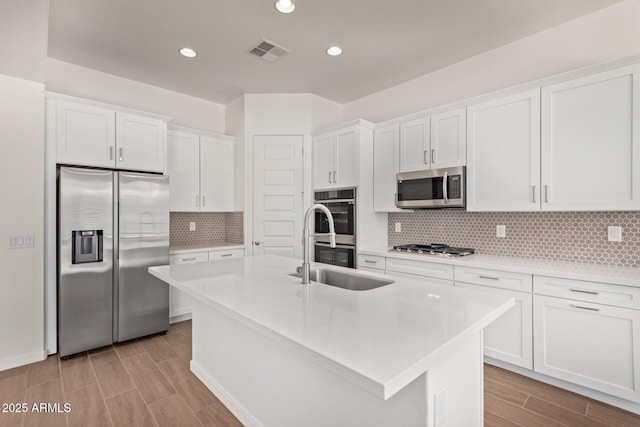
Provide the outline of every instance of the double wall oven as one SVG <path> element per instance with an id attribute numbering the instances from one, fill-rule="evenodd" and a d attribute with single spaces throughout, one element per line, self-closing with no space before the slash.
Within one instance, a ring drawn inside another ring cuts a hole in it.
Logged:
<path id="1" fill-rule="evenodd" d="M 315 255 L 315 261 L 344 267 L 355 268 L 356 256 L 356 187 L 336 190 L 331 190 L 315 192 L 314 196 L 315 202 L 325 205 L 333 215 L 336 235 L 336 247 L 331 249 L 328 237 L 320 236 L 316 238 L 314 251 Z M 320 211 L 316 210 L 314 220 L 316 233 L 329 233 L 329 224 L 326 215 Z"/>

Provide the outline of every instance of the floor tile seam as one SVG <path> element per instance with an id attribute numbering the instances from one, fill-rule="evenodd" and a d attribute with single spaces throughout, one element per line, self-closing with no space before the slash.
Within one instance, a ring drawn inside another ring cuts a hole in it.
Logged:
<path id="1" fill-rule="evenodd" d="M 98 380 L 94 369 L 93 368 L 92 364 L 88 355 L 87 356 L 87 363 L 89 363 L 93 377 L 95 381 L 95 382 L 83 385 L 70 390 L 65 390 L 65 385 L 64 376 L 61 368 L 61 377 L 63 390 L 63 394 L 87 387 L 93 384 L 97 384 Z M 60 359 L 60 365 L 62 365 L 62 361 Z"/>
<path id="2" fill-rule="evenodd" d="M 602 421 L 600 421 L 590 417 L 587 416 L 589 402 L 586 402 L 585 410 L 584 413 L 579 412 L 572 409 L 555 403 L 549 400 L 540 397 L 535 395 L 531 395 L 531 397 L 533 397 L 546 403 L 554 406 L 563 410 L 571 412 L 571 413 L 586 417 L 594 420 L 600 422 Z"/>
<path id="3" fill-rule="evenodd" d="M 95 385 L 98 387 L 98 391 L 102 400 L 105 410 L 109 418 L 110 425 L 115 426 L 105 399 L 100 389 L 96 377 L 96 381 Z M 65 403 L 67 403 L 66 399 L 67 397 L 67 393 L 70 393 L 74 391 L 81 390 L 84 388 L 88 388 L 94 385 L 94 384 L 89 384 L 71 391 L 67 392 L 64 389 L 64 384 L 63 387 L 63 396 L 65 399 Z M 67 421 L 67 426 L 70 426 L 69 416 L 70 412 L 65 414 Z M 94 375 L 95 377 L 95 372 Z M 73 407 L 72 410 L 73 412 Z"/>
<path id="4" fill-rule="evenodd" d="M 519 393 L 524 394 L 527 396 L 524 402 L 521 406 L 522 407 L 523 407 L 531 396 L 531 394 L 518 389 L 512 387 L 501 382 L 490 379 L 485 376 L 484 380 L 485 382 L 483 385 L 483 391 L 485 391 L 486 381 L 491 382 L 505 388 L 507 388 L 511 391 L 513 391 Z M 490 393 L 493 396 L 498 397 L 500 397 L 492 393 Z M 505 399 L 500 399 L 503 400 Z"/>
<path id="5" fill-rule="evenodd" d="M 138 386 L 133 377 L 131 373 L 127 367 L 126 364 L 121 362 L 131 379 L 136 389 L 139 393 L 147 406 L 156 402 L 160 401 L 164 399 L 159 399 L 153 402 L 147 402 Z M 159 368 L 156 363 L 151 356 L 147 354 L 147 355 L 154 365 L 155 369 L 162 375 L 173 390 L 173 393 L 166 397 L 167 398 L 172 396 L 175 394 L 179 394 L 177 390 L 176 390 L 174 386 Z M 131 356 L 131 358 L 137 356 L 141 356 L 140 355 Z"/>
<path id="6" fill-rule="evenodd" d="M 535 412 L 523 406 L 521 407 L 511 403 L 499 397 L 493 397 L 503 402 L 508 405 L 521 409 L 533 415 L 538 416 L 556 423 L 556 424 L 561 425 L 567 427 L 572 427 L 568 425 L 560 422 L 548 416 Z M 517 423 L 517 422 L 510 419 L 506 419 L 511 422 Z M 528 402 L 529 398 L 527 398 Z M 525 404 L 526 406 L 526 401 Z"/>
<path id="7" fill-rule="evenodd" d="M 187 405 L 185 401 L 186 406 L 192 413 L 198 422 L 201 426 L 205 426 L 188 404 Z M 149 405 L 145 402 L 150 413 L 151 413 L 152 417 L 157 424 L 160 425 L 160 423 L 156 418 L 154 413 L 151 409 Z M 175 395 L 171 395 L 159 400 L 155 402 L 152 403 L 155 404 L 160 404 L 160 402 L 167 400 L 173 397 Z M 178 396 L 184 399 L 179 393 L 176 393 Z"/>
<path id="8" fill-rule="evenodd" d="M 141 353 L 123 357 L 118 351 L 116 346 L 114 344 L 114 350 L 115 350 L 118 357 L 121 361 L 125 361 L 124 360 L 138 355 Z M 132 340 L 126 342 L 129 343 L 133 341 L 134 341 L 140 345 L 140 347 L 144 349 L 137 338 Z"/>
<path id="9" fill-rule="evenodd" d="M 107 413 L 109 417 L 110 422 L 112 426 L 115 426 L 111 412 L 108 405 L 107 404 L 105 395 L 100 384 L 100 381 L 98 381 L 96 369 L 92 360 L 89 354 L 87 352 L 87 357 L 89 361 L 90 366 L 94 376 L 96 379 L 96 384 L 104 405 Z"/>
<path id="10" fill-rule="evenodd" d="M 36 383 L 29 385 L 29 372 L 31 371 L 31 367 L 32 367 L 39 363 L 45 362 L 50 357 L 54 357 L 58 360 L 56 360 L 58 368 L 58 379 L 62 379 L 61 372 L 60 362 L 58 357 L 57 355 L 53 355 L 49 356 L 49 354 L 44 360 L 27 365 L 28 366 L 26 374 L 27 374 L 27 388 L 32 386 L 37 385 L 51 381 L 52 380 L 44 381 L 36 382 Z"/>
<path id="11" fill-rule="evenodd" d="M 507 419 L 502 416 L 491 411 L 485 411 L 485 413 L 490 413 L 496 417 L 497 417 L 503 420 L 516 425 L 520 427 L 526 427 L 524 425 L 512 420 Z"/>

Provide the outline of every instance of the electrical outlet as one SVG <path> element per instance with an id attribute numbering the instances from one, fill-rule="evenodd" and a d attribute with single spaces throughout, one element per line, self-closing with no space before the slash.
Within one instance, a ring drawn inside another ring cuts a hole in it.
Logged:
<path id="1" fill-rule="evenodd" d="M 194 222 L 190 222 L 189 225 L 189 231 L 195 231 L 196 229 L 196 223 Z"/>
<path id="2" fill-rule="evenodd" d="M 446 393 L 446 389 L 443 389 L 436 393 L 434 399 L 435 412 L 435 416 L 434 423 L 435 427 L 442 427 L 446 426 L 447 420 L 447 410 Z"/>
<path id="3" fill-rule="evenodd" d="M 620 226 L 608 226 L 608 241 L 613 242 L 621 242 L 622 240 L 622 227 Z"/>
<path id="4" fill-rule="evenodd" d="M 395 225 L 395 232 L 400 233 L 401 231 L 401 224 L 400 222 L 396 222 Z"/>
<path id="5" fill-rule="evenodd" d="M 506 226 L 504 225 L 497 225 L 496 228 L 496 237 L 501 238 L 507 237 L 506 236 Z"/>

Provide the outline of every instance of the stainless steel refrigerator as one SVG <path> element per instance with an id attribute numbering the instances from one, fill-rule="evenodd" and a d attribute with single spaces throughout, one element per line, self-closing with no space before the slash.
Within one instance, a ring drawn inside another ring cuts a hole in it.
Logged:
<path id="1" fill-rule="evenodd" d="M 160 175 L 67 167 L 59 167 L 58 174 L 58 348 L 61 357 L 119 342 L 167 330 L 169 318 L 169 286 L 147 272 L 149 266 L 169 264 L 169 177 Z"/>

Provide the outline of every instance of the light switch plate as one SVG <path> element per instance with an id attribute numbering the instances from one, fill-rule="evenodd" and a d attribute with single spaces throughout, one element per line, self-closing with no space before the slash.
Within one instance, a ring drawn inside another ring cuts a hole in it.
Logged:
<path id="1" fill-rule="evenodd" d="M 395 232 L 399 233 L 400 231 L 401 233 L 401 224 L 400 222 L 396 222 L 395 225 Z"/>
<path id="2" fill-rule="evenodd" d="M 189 231 L 195 231 L 196 229 L 196 223 L 194 222 L 190 222 L 189 225 Z"/>
<path id="3" fill-rule="evenodd" d="M 35 235 L 31 234 L 25 235 L 14 235 L 8 236 L 8 248 L 12 249 L 35 248 Z"/>
<path id="4" fill-rule="evenodd" d="M 506 226 L 504 225 L 497 225 L 496 228 L 496 237 L 501 238 L 507 237 L 506 236 Z"/>
<path id="5" fill-rule="evenodd" d="M 622 227 L 620 226 L 608 226 L 608 241 L 613 242 L 621 242 L 622 240 Z"/>

